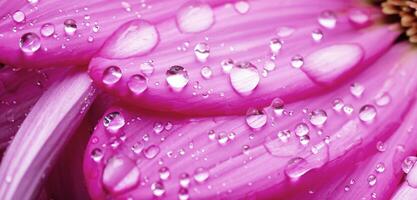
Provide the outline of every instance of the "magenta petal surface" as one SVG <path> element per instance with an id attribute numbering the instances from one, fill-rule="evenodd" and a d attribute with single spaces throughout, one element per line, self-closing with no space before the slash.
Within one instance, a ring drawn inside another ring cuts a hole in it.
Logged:
<path id="1" fill-rule="evenodd" d="M 365 71 L 336 90 L 324 95 L 285 105 L 283 110 L 275 104 L 262 110 L 258 110 L 255 115 L 205 118 L 181 118 L 164 114 L 141 112 L 135 114 L 118 107 L 109 110 L 97 126 L 86 150 L 84 164 L 84 172 L 92 199 L 127 199 L 151 199 L 156 197 L 201 199 L 250 198 L 254 197 L 267 198 L 277 197 L 299 191 L 307 184 L 325 185 L 326 180 L 317 178 L 324 173 L 340 170 L 354 163 L 361 167 L 361 161 L 366 162 L 360 170 L 352 170 L 351 176 L 357 178 L 357 187 L 352 186 L 352 199 L 364 195 L 370 195 L 374 191 L 362 188 L 370 181 L 362 173 L 368 174 L 377 161 L 396 163 L 403 158 L 404 154 L 396 154 L 395 145 L 403 145 L 404 152 L 410 153 L 414 152 L 413 142 L 407 140 L 407 131 L 415 119 L 414 103 L 417 86 L 416 52 L 406 44 L 398 44 Z M 390 176 L 391 172 L 398 173 L 398 168 L 386 166 L 387 174 L 376 177 L 382 180 L 399 181 L 399 177 Z M 334 195 L 344 187 L 335 183 Z M 375 185 L 375 191 L 382 191 L 384 184 Z M 383 152 L 386 156 L 382 157 L 375 155 Z M 388 196 L 394 190 L 386 190 Z"/>
<path id="2" fill-rule="evenodd" d="M 196 11 L 193 15 L 187 3 L 184 9 L 189 9 L 185 18 L 182 10 L 178 11 L 177 16 L 154 24 L 156 30 L 154 38 L 160 38 L 158 43 L 144 39 L 142 43 L 149 47 L 146 55 L 134 47 L 133 39 L 141 39 L 115 33 L 107 40 L 106 44 L 92 60 L 89 67 L 89 73 L 95 83 L 105 90 L 119 97 L 135 106 L 153 110 L 174 112 L 192 115 L 242 114 L 250 107 L 265 107 L 274 97 L 279 97 L 288 102 L 299 100 L 335 86 L 364 69 L 389 47 L 399 34 L 392 27 L 376 25 L 359 28 L 349 21 L 349 16 L 346 11 L 359 8 L 352 1 L 291 1 L 275 2 L 262 0 L 248 2 L 249 10 L 244 13 L 232 4 L 208 8 L 206 4 L 192 5 L 192 8 L 198 8 L 204 15 Z M 320 16 L 327 11 L 338 17 L 335 27 L 322 27 L 330 25 L 320 22 Z M 117 32 L 126 32 L 133 29 L 140 33 L 140 28 L 134 28 L 128 24 L 145 22 L 129 22 L 121 27 Z M 379 14 L 373 8 L 363 7 L 370 12 L 369 18 L 378 18 Z M 208 23 L 201 31 L 188 32 L 183 30 L 185 25 L 188 31 L 200 28 L 201 23 Z M 124 49 L 124 57 L 120 55 L 121 51 L 114 55 L 114 49 Z M 193 18 L 198 18 L 197 22 L 193 22 Z"/>
<path id="3" fill-rule="evenodd" d="M 67 74 L 65 78 L 55 83 L 45 92 L 32 109 L 28 116 L 23 123 L 6 152 L 2 160 L 0 167 L 0 199 L 31 199 L 33 194 L 38 187 L 43 176 L 47 173 L 47 169 L 50 165 L 61 148 L 67 141 L 89 107 L 95 96 L 91 81 L 86 74 L 75 69 Z"/>

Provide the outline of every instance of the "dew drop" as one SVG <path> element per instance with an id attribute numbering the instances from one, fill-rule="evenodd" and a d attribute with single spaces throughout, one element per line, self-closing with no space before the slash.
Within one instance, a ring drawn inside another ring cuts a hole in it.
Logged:
<path id="1" fill-rule="evenodd" d="M 216 137 L 218 143 L 223 146 L 226 145 L 229 140 L 229 138 L 227 134 L 225 133 L 227 132 L 220 132 Z"/>
<path id="2" fill-rule="evenodd" d="M 354 24 L 362 26 L 367 24 L 370 20 L 370 16 L 365 12 L 363 10 L 357 9 L 353 9 L 349 11 L 349 21 L 353 23 Z"/>
<path id="3" fill-rule="evenodd" d="M 232 70 L 234 66 L 234 61 L 231 59 L 226 59 L 221 62 L 222 69 L 224 73 L 230 73 L 231 69 Z"/>
<path id="4" fill-rule="evenodd" d="M 299 55 L 296 55 L 291 58 L 291 63 L 290 61 L 291 66 L 298 69 L 302 67 L 304 64 L 304 59 L 303 57 Z"/>
<path id="5" fill-rule="evenodd" d="M 359 111 L 359 119 L 364 122 L 370 123 L 371 122 L 375 119 L 377 113 L 376 108 L 372 105 L 364 105 Z"/>
<path id="6" fill-rule="evenodd" d="M 323 38 L 323 32 L 319 29 L 314 30 L 312 31 L 311 36 L 313 40 L 313 41 L 318 42 L 320 42 Z"/>
<path id="7" fill-rule="evenodd" d="M 308 125 L 304 123 L 300 123 L 298 124 L 297 124 L 294 131 L 297 136 L 301 137 L 307 135 L 308 135 L 309 131 L 310 131 Z"/>
<path id="8" fill-rule="evenodd" d="M 275 98 L 271 103 L 271 105 L 270 105 L 273 110 L 274 114 L 277 116 L 282 116 L 282 115 L 284 111 L 284 102 L 283 100 L 279 98 Z"/>
<path id="9" fill-rule="evenodd" d="M 168 180 L 168 179 L 170 176 L 170 172 L 169 168 L 165 167 L 161 167 L 159 170 L 159 176 L 161 180 Z"/>
<path id="10" fill-rule="evenodd" d="M 246 116 L 246 122 L 250 128 L 257 129 L 264 127 L 267 121 L 267 116 L 264 112 L 264 111 L 253 108 L 249 108 L 247 111 Z"/>
<path id="11" fill-rule="evenodd" d="M 125 120 L 123 116 L 122 116 L 120 112 L 113 112 L 106 114 L 103 120 L 103 125 L 106 129 L 108 131 L 111 133 L 115 134 L 116 133 L 125 125 Z"/>
<path id="12" fill-rule="evenodd" d="M 414 166 L 417 161 L 417 157 L 413 156 L 410 156 L 406 157 L 403 161 L 401 166 L 404 173 L 408 174 Z"/>
<path id="13" fill-rule="evenodd" d="M 346 115 L 351 115 L 353 113 L 354 109 L 352 105 L 350 104 L 345 105 L 343 106 L 343 110 Z"/>
<path id="14" fill-rule="evenodd" d="M 132 144 L 131 150 L 134 154 L 139 155 L 141 153 L 145 146 L 144 145 L 142 142 L 136 142 L 133 146 Z"/>
<path id="15" fill-rule="evenodd" d="M 198 61 L 202 62 L 206 62 L 210 54 L 210 49 L 208 45 L 209 44 L 203 43 L 199 43 L 195 45 L 194 50 L 195 56 Z"/>
<path id="16" fill-rule="evenodd" d="M 189 193 L 188 189 L 184 188 L 180 188 L 178 192 L 178 199 L 181 200 L 188 200 L 190 196 L 189 197 Z"/>
<path id="17" fill-rule="evenodd" d="M 194 173 L 194 177 L 193 175 L 195 181 L 199 183 L 201 183 L 205 181 L 209 178 L 209 172 L 204 168 L 200 167 L 196 169 Z"/>
<path id="18" fill-rule="evenodd" d="M 41 45 L 40 39 L 38 35 L 34 33 L 30 32 L 21 36 L 19 43 L 19 46 L 22 51 L 27 54 L 32 54 L 40 49 Z"/>
<path id="19" fill-rule="evenodd" d="M 275 70 L 276 66 L 275 62 L 271 60 L 267 60 L 266 62 L 265 60 L 264 69 L 264 70 L 268 71 L 272 71 Z"/>
<path id="20" fill-rule="evenodd" d="M 130 189 L 134 187 L 139 183 L 140 177 L 140 172 L 138 167 L 132 161 L 125 157 L 115 156 L 108 160 L 108 161 L 104 168 L 102 179 L 102 181 L 107 190 L 114 192 L 118 192 L 123 191 Z"/>
<path id="21" fill-rule="evenodd" d="M 94 148 L 91 152 L 91 158 L 96 162 L 100 162 L 104 156 L 104 154 L 102 150 L 98 148 Z"/>
<path id="22" fill-rule="evenodd" d="M 273 54 L 277 54 L 280 50 L 281 49 L 283 44 L 282 40 L 281 40 L 278 38 L 272 38 L 270 41 L 270 42 L 269 46 L 271 51 Z"/>
<path id="23" fill-rule="evenodd" d="M 214 12 L 209 4 L 203 3 L 193 3 L 189 4 L 185 4 L 177 13 L 176 18 L 177 26 L 181 32 L 190 33 L 202 32 L 208 29 L 213 25 L 214 21 Z"/>
<path id="24" fill-rule="evenodd" d="M 66 34 L 70 36 L 74 35 L 77 30 L 77 25 L 75 20 L 71 19 L 68 19 L 64 21 L 64 30 Z"/>
<path id="25" fill-rule="evenodd" d="M 260 80 L 260 76 L 256 67 L 256 66 L 249 62 L 242 62 L 236 64 L 236 68 L 234 66 L 230 72 L 230 79 L 232 87 L 240 94 L 243 95 L 247 95 L 251 94 L 254 89 L 258 86 Z"/>
<path id="26" fill-rule="evenodd" d="M 144 75 L 148 76 L 148 77 L 152 75 L 154 71 L 154 64 L 153 66 L 152 62 L 145 62 L 140 65 L 140 70 Z"/>
<path id="27" fill-rule="evenodd" d="M 377 173 L 383 173 L 385 171 L 385 167 L 384 163 L 380 162 L 378 163 L 377 164 L 375 170 Z"/>
<path id="28" fill-rule="evenodd" d="M 333 102 L 333 107 L 332 105 L 333 110 L 337 111 L 335 112 L 340 112 L 343 108 L 344 107 L 344 103 L 343 100 L 339 99 L 335 99 Z"/>
<path id="29" fill-rule="evenodd" d="M 206 79 L 210 79 L 212 77 L 212 73 L 213 73 L 211 68 L 208 66 L 204 66 L 201 70 L 200 72 L 202 77 Z"/>
<path id="30" fill-rule="evenodd" d="M 313 111 L 309 114 L 309 117 L 310 123 L 316 126 L 322 126 L 327 120 L 327 114 L 324 110 L 320 109 L 317 109 Z"/>
<path id="31" fill-rule="evenodd" d="M 380 141 L 378 141 L 376 145 L 376 147 L 379 152 L 383 152 L 386 151 L 386 147 L 387 148 L 384 142 Z"/>
<path id="32" fill-rule="evenodd" d="M 307 166 L 307 161 L 299 156 L 288 161 L 288 163 L 285 168 L 285 174 L 290 178 L 294 180 L 295 180 L 299 178 L 311 169 L 308 168 L 304 166 Z"/>
<path id="33" fill-rule="evenodd" d="M 143 151 L 144 156 L 148 159 L 152 159 L 156 157 L 159 154 L 160 150 L 159 146 L 153 145 L 151 145 Z"/>
<path id="34" fill-rule="evenodd" d="M 162 123 L 158 122 L 154 123 L 153 129 L 154 133 L 158 134 L 162 132 L 164 129 L 164 127 Z"/>
<path id="35" fill-rule="evenodd" d="M 107 67 L 103 74 L 102 81 L 104 84 L 109 86 L 114 84 L 118 82 L 121 78 L 122 76 L 122 72 L 120 68 L 116 66 L 109 66 L 111 67 Z"/>
<path id="36" fill-rule="evenodd" d="M 49 37 L 53 35 L 55 31 L 55 27 L 54 25 L 50 23 L 45 23 L 47 24 L 43 24 L 41 27 L 40 32 L 43 37 Z"/>
<path id="37" fill-rule="evenodd" d="M 169 85 L 173 90 L 178 92 L 180 91 L 188 84 L 189 80 L 188 73 L 183 66 L 176 66 L 169 67 L 171 68 L 166 72 L 166 80 Z"/>
<path id="38" fill-rule="evenodd" d="M 353 96 L 358 98 L 362 96 L 363 92 L 365 91 L 365 87 L 362 85 L 358 83 L 354 83 L 350 85 L 350 91 Z"/>
<path id="39" fill-rule="evenodd" d="M 208 137 L 210 140 L 214 140 L 216 136 L 215 131 L 214 130 L 210 130 L 208 133 Z"/>
<path id="40" fill-rule="evenodd" d="M 337 22 L 337 18 L 335 13 L 327 10 L 328 11 L 324 11 L 321 13 L 320 14 L 318 18 L 318 21 L 320 25 L 328 29 L 332 29 L 335 28 Z"/>
<path id="41" fill-rule="evenodd" d="M 129 89 L 133 94 L 138 95 L 143 93 L 147 88 L 148 81 L 147 78 L 142 75 L 138 74 L 130 77 L 129 82 L 128 80 L 127 85 Z"/>
<path id="42" fill-rule="evenodd" d="M 250 7 L 250 4 L 245 0 L 240 0 L 242 1 L 238 1 L 234 3 L 234 7 L 237 12 L 241 14 L 245 14 L 249 11 Z"/>
<path id="43" fill-rule="evenodd" d="M 384 93 L 375 100 L 376 105 L 381 107 L 386 106 L 391 102 L 391 98 L 389 94 L 388 93 Z"/>
<path id="44" fill-rule="evenodd" d="M 292 35 L 295 31 L 295 29 L 291 27 L 285 26 L 281 27 L 280 26 L 277 30 L 277 31 L 276 35 L 280 37 L 280 38 L 284 37 L 288 37 Z"/>
<path id="45" fill-rule="evenodd" d="M 180 186 L 181 186 L 185 188 L 189 186 L 191 180 L 190 179 L 190 175 L 186 173 L 182 173 L 181 175 L 180 173 L 179 180 Z"/>
<path id="46" fill-rule="evenodd" d="M 377 181 L 377 177 L 375 175 L 371 174 L 372 175 L 369 175 L 367 179 L 369 186 L 371 186 L 372 187 L 376 185 Z"/>
<path id="47" fill-rule="evenodd" d="M 26 17 L 24 12 L 23 12 L 19 10 L 15 12 L 12 16 L 12 17 L 15 22 L 20 23 L 24 21 Z"/>
<path id="48" fill-rule="evenodd" d="M 151 190 L 154 196 L 159 197 L 160 197 L 165 194 L 165 189 L 164 185 L 162 181 L 157 181 L 151 184 Z"/>
<path id="49" fill-rule="evenodd" d="M 288 130 L 281 130 L 283 131 L 279 131 L 277 135 L 277 136 L 281 141 L 285 143 L 289 141 L 287 140 L 289 140 L 291 136 L 291 132 Z"/>

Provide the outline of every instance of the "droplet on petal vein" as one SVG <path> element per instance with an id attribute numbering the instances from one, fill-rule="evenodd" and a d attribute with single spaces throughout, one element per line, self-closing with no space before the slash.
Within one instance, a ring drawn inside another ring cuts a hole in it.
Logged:
<path id="1" fill-rule="evenodd" d="M 189 81 L 188 73 L 183 66 L 173 66 L 169 68 L 166 73 L 166 80 L 168 84 L 173 90 L 178 92 L 182 90 L 188 83 Z"/>
<path id="2" fill-rule="evenodd" d="M 210 28 L 213 24 L 215 20 L 214 12 L 209 4 L 204 3 L 195 3 L 188 3 L 181 7 L 176 16 L 176 20 L 178 28 L 181 32 L 188 33 L 195 33 L 204 31 Z"/>
<path id="3" fill-rule="evenodd" d="M 249 62 L 240 62 L 242 63 L 238 63 L 231 69 L 230 74 L 230 79 L 232 87 L 240 94 L 243 95 L 247 95 L 251 94 L 254 89 L 258 86 L 260 80 L 260 76 L 256 66 Z"/>
<path id="4" fill-rule="evenodd" d="M 110 86 L 116 83 L 120 80 L 122 76 L 122 72 L 120 68 L 116 66 L 111 66 L 107 68 L 106 68 L 103 74 L 102 81 L 105 85 Z"/>
<path id="5" fill-rule="evenodd" d="M 129 89 L 133 94 L 137 95 L 141 94 L 147 89 L 148 85 L 148 81 L 146 77 L 142 75 L 139 74 L 131 76 L 127 84 Z"/>
<path id="6" fill-rule="evenodd" d="M 264 112 L 264 111 L 253 108 L 249 108 L 246 114 L 246 122 L 248 125 L 250 127 L 254 129 L 258 129 L 262 127 L 266 124 L 267 120 L 267 116 Z"/>
<path id="7" fill-rule="evenodd" d="M 376 116 L 377 113 L 376 108 L 372 105 L 364 105 L 359 111 L 359 119 L 364 122 L 368 122 L 368 123 L 373 121 Z"/>
<path id="8" fill-rule="evenodd" d="M 38 35 L 34 33 L 30 32 L 21 36 L 19 43 L 19 46 L 22 51 L 27 54 L 32 54 L 40 49 L 41 45 L 40 39 Z"/>
<path id="9" fill-rule="evenodd" d="M 140 171 L 133 161 L 125 157 L 119 157 L 115 156 L 110 159 L 105 166 L 103 172 L 102 181 L 106 189 L 112 192 L 119 192 L 127 190 L 132 188 L 138 184 L 140 176 Z"/>

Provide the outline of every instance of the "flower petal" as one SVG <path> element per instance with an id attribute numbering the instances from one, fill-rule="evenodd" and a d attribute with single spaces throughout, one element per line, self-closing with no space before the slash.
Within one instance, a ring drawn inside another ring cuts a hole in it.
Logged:
<path id="1" fill-rule="evenodd" d="M 67 75 L 64 79 L 57 82 L 46 91 L 35 105 L 22 125 L 11 144 L 7 150 L 0 166 L 0 199 L 30 199 L 37 188 L 47 168 L 51 163 L 62 146 L 67 141 L 89 107 L 94 96 L 94 89 L 91 85 L 91 81 L 85 73 L 74 70 Z"/>
<path id="2" fill-rule="evenodd" d="M 266 0 L 249 2 L 250 10 L 246 14 L 239 13 L 233 5 L 220 6 L 212 8 L 214 17 L 211 19 L 209 14 L 198 22 L 203 23 L 208 20 L 215 20 L 208 30 L 196 33 L 184 32 L 181 28 L 179 19 L 191 23 L 182 18 L 182 12 L 177 13 L 177 19 L 169 19 L 154 25 L 159 33 L 156 37 L 160 38 L 159 42 L 146 43 L 148 52 L 132 57 L 132 52 L 124 52 L 126 57 L 112 53 L 118 44 L 125 44 L 115 49 L 131 50 L 135 53 L 133 38 L 115 34 L 108 39 L 105 45 L 91 62 L 89 72 L 96 84 L 135 106 L 160 111 L 171 111 L 190 115 L 243 114 L 248 107 L 265 107 L 274 97 L 279 97 L 289 102 L 301 99 L 335 86 L 362 70 L 389 47 L 399 34 L 391 27 L 377 26 L 360 29 L 353 25 L 344 11 L 353 6 L 350 1 L 288 1 L 273 3 Z M 326 9 L 338 14 L 337 24 L 331 31 L 321 27 L 318 20 Z M 131 20 L 117 31 L 124 32 L 143 22 Z M 313 34 L 324 34 L 320 42 L 315 42 Z M 192 5 L 202 10 L 207 9 L 205 4 Z M 372 8 L 364 8 L 370 11 L 378 15 Z M 195 17 L 190 14 L 190 20 Z M 139 32 L 140 28 L 134 29 Z"/>

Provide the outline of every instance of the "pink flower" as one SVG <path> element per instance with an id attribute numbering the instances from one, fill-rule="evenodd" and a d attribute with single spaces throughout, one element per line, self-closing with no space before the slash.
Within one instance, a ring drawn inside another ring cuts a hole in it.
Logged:
<path id="1" fill-rule="evenodd" d="M 411 42 L 415 39 L 415 6 L 413 2 L 388 1 L 382 4 L 383 12 L 400 17 L 400 23 L 386 23 L 378 5 L 365 4 L 358 0 L 297 0 L 271 1 L 265 0 L 143 1 L 31 1 L 1 1 L 0 44 L 1 107 L 5 113 L 0 116 L 0 141 L 3 148 L 8 146 L 0 166 L 0 199 L 154 199 L 414 199 L 417 184 L 415 167 L 417 144 L 412 138 L 416 135 L 417 110 L 415 103 L 417 85 L 416 50 L 407 42 L 399 40 L 403 29 Z"/>

